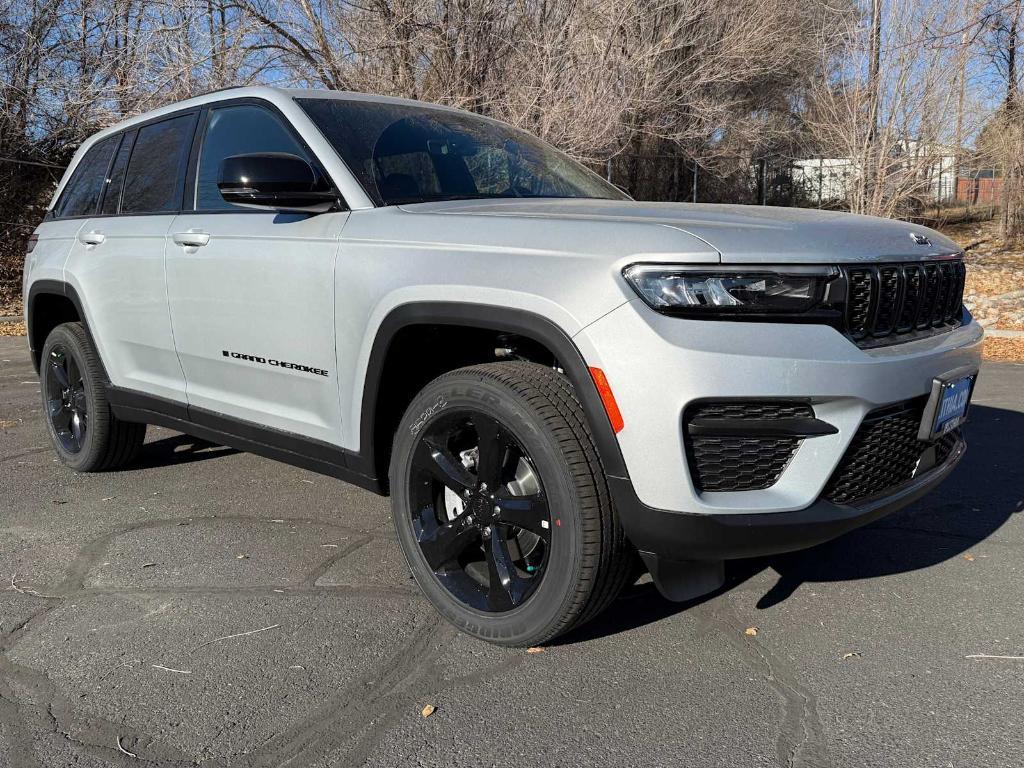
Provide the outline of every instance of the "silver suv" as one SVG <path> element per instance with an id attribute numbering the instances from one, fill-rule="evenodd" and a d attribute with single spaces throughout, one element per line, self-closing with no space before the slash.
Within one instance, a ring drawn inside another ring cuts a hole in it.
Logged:
<path id="1" fill-rule="evenodd" d="M 127 464 L 139 453 L 147 424 L 157 424 L 324 473 L 391 497 L 398 538 L 422 592 L 449 621 L 472 635 L 507 646 L 541 644 L 598 614 L 644 563 L 663 595 L 684 601 L 722 586 L 724 560 L 788 551 L 820 543 L 915 500 L 947 476 L 965 451 L 961 428 L 979 365 L 982 331 L 961 304 L 965 272 L 959 247 L 936 232 L 901 222 L 819 211 L 634 202 L 602 179 L 532 136 L 493 120 L 438 106 L 348 93 L 242 88 L 202 96 L 140 116 L 94 135 L 78 151 L 29 247 L 24 286 L 26 320 L 55 450 L 68 467 L 85 473 Z"/>

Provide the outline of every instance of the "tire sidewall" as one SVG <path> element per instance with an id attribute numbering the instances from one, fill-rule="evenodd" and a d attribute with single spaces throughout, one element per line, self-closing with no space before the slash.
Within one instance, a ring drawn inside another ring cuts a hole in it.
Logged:
<path id="1" fill-rule="evenodd" d="M 523 397 L 510 388 L 479 374 L 456 372 L 434 381 L 418 394 L 404 415 L 395 438 L 390 471 L 390 479 L 396 530 L 412 574 L 425 595 L 440 613 L 463 631 L 494 643 L 516 645 L 540 641 L 555 633 L 574 597 L 580 583 L 583 558 L 582 519 L 576 487 L 555 438 Z M 552 524 L 551 546 L 542 581 L 522 605 L 500 614 L 482 612 L 459 602 L 438 580 L 423 558 L 413 531 L 409 481 L 413 455 L 421 434 L 427 431 L 433 421 L 444 415 L 461 411 L 482 413 L 496 419 L 515 436 L 530 457 L 547 497 Z"/>
<path id="2" fill-rule="evenodd" d="M 44 344 L 41 356 L 40 387 L 47 430 L 57 454 L 63 463 L 74 470 L 81 470 L 93 464 L 99 449 L 98 445 L 103 427 L 101 421 L 105 407 L 105 400 L 100 400 L 99 383 L 91 366 L 83 341 L 65 324 L 54 329 L 47 338 Z M 82 375 L 87 407 L 87 426 L 85 440 L 80 451 L 76 453 L 68 453 L 61 444 L 49 416 L 46 367 L 52 350 L 57 345 L 63 346 L 74 358 Z"/>

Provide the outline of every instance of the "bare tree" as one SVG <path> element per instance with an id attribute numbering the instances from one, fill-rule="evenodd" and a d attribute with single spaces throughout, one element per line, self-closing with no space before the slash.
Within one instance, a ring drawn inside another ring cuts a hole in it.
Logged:
<path id="1" fill-rule="evenodd" d="M 988 15 L 989 34 L 986 40 L 985 52 L 989 56 L 1002 83 L 1004 96 L 1001 105 L 979 140 L 979 149 L 988 160 L 1002 171 L 1002 185 L 1000 219 L 1000 233 L 1005 240 L 1013 240 L 1024 234 L 1024 105 L 1021 98 L 1021 78 L 1019 60 L 1022 34 L 1024 34 L 1024 0 L 998 4 Z"/>
<path id="2" fill-rule="evenodd" d="M 877 27 L 880 15 L 868 12 L 848 17 L 844 37 L 846 43 L 828 64 L 832 76 L 819 81 L 807 113 L 807 124 L 820 150 L 831 157 L 848 159 L 850 176 L 848 205 L 855 212 L 888 216 L 905 215 L 933 194 L 936 173 L 942 173 L 959 152 L 957 141 L 979 127 L 965 123 L 972 111 L 960 106 L 961 92 L 957 79 L 966 66 L 963 30 L 978 24 L 969 4 L 951 5 L 929 0 L 891 0 L 881 28 Z M 948 116 L 959 115 L 959 125 Z"/>

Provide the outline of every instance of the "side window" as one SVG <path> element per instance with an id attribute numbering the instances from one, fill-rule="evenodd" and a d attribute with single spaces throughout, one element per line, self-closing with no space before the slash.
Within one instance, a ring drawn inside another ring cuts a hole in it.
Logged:
<path id="1" fill-rule="evenodd" d="M 143 127 L 139 131 L 127 168 L 121 206 L 121 213 L 155 213 L 178 210 L 181 202 L 180 193 L 195 116 L 190 114 L 173 118 Z"/>
<path id="2" fill-rule="evenodd" d="M 254 105 L 238 105 L 211 110 L 200 154 L 194 199 L 196 211 L 239 209 L 222 198 L 217 187 L 217 182 L 221 161 L 226 157 L 242 154 L 269 152 L 289 153 L 311 161 L 308 154 L 286 126 L 270 110 Z"/>
<path id="3" fill-rule="evenodd" d="M 57 217 L 89 216 L 95 214 L 110 159 L 118 140 L 116 136 L 102 140 L 88 150 L 78 165 L 61 195 L 54 212 Z"/>
<path id="4" fill-rule="evenodd" d="M 134 131 L 124 135 L 109 174 L 106 180 L 101 209 L 101 214 L 114 214 L 118 213 L 124 179 L 129 159 L 136 135 Z"/>

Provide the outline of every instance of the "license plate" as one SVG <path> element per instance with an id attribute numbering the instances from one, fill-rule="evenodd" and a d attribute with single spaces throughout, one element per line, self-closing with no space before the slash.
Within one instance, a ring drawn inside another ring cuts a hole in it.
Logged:
<path id="1" fill-rule="evenodd" d="M 946 434 L 964 423 L 974 384 L 977 374 L 975 373 L 948 379 L 936 379 L 933 383 L 933 392 L 925 412 L 925 419 L 922 424 L 919 436 L 933 441 Z"/>

